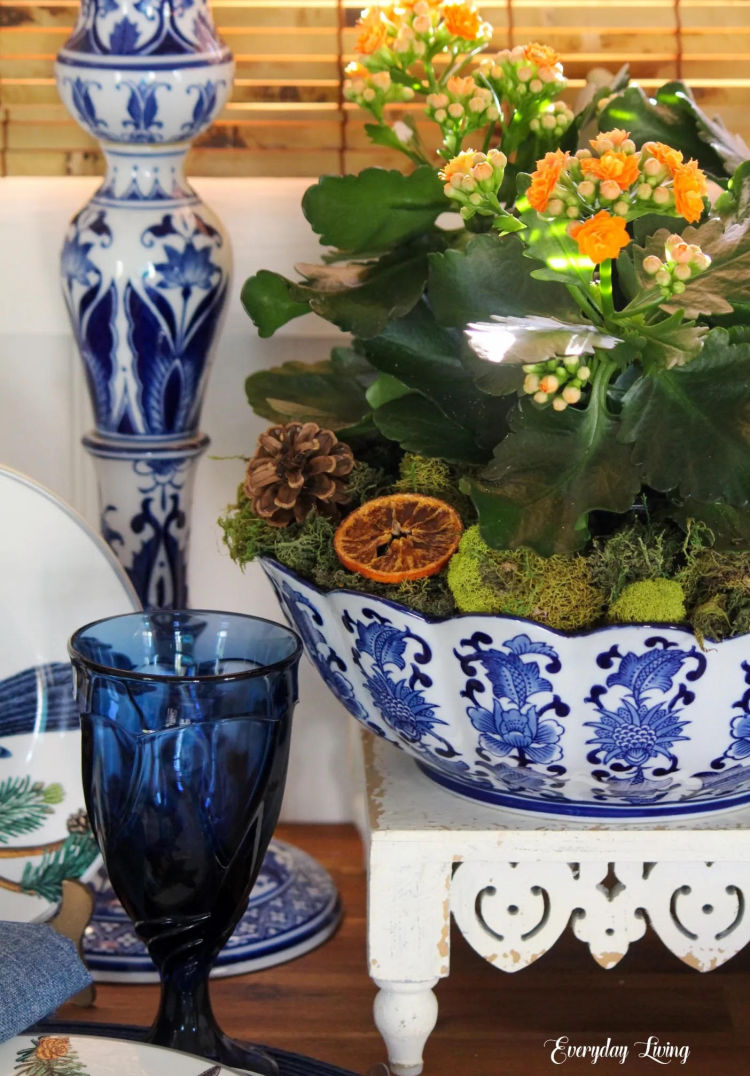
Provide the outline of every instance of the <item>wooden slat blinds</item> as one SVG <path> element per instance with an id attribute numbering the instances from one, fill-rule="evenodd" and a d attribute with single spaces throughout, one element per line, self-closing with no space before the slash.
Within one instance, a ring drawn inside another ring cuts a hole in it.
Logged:
<path id="1" fill-rule="evenodd" d="M 236 57 L 236 78 L 232 97 L 216 124 L 197 142 L 188 165 L 193 175 L 316 175 L 325 171 L 355 171 L 371 163 L 402 165 L 403 157 L 370 146 L 363 129 L 365 119 L 356 107 L 342 101 L 340 86 L 343 68 L 353 56 L 360 0 L 213 0 L 213 18 Z M 627 62 L 632 75 L 647 91 L 677 76 L 690 84 L 701 107 L 750 140 L 750 0 L 628 0 L 622 3 L 603 0 L 499 0 L 479 5 L 483 16 L 495 27 L 490 51 L 532 40 L 547 42 L 560 53 L 569 81 L 568 97 L 572 102 L 589 69 L 599 66 L 614 71 Z M 59 102 L 52 74 L 53 57 L 68 35 L 76 14 L 77 0 L 0 0 L 0 174 L 82 174 L 100 171 L 101 162 L 95 142 L 76 125 Z"/>

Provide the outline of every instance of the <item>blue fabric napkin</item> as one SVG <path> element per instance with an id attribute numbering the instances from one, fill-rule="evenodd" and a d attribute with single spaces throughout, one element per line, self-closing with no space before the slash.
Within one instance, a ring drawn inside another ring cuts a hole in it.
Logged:
<path id="1" fill-rule="evenodd" d="M 92 981 L 89 973 L 80 959 L 73 942 L 46 925 L 0 921 L 0 1043 L 23 1031 L 36 1021 L 49 1014 Z"/>

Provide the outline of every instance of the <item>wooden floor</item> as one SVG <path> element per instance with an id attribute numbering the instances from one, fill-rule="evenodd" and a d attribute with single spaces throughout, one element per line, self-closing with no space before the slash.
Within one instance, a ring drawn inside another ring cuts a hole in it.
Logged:
<path id="1" fill-rule="evenodd" d="M 425 1076 L 537 1076 L 561 1071 L 551 1056 L 553 1041 L 565 1035 L 572 1045 L 625 1044 L 630 1050 L 625 1062 L 572 1058 L 566 1062 L 565 1076 L 587 1073 L 659 1073 L 666 1069 L 656 1061 L 636 1056 L 649 1036 L 690 1051 L 686 1063 L 673 1058 L 667 1071 L 702 1076 L 745 1076 L 750 1073 L 750 947 L 718 971 L 702 975 L 685 967 L 651 935 L 634 945 L 618 967 L 606 972 L 594 963 L 584 945 L 568 934 L 538 963 L 510 977 L 482 961 L 454 930 L 450 977 L 438 984 L 439 1020 L 425 1051 Z M 222 1026 L 228 1033 L 324 1060 L 366 1076 L 385 1076 L 385 1051 L 371 1017 L 375 989 L 367 974 L 365 929 L 366 887 L 361 845 L 353 826 L 282 826 L 277 835 L 314 855 L 333 875 L 345 905 L 345 918 L 337 934 L 321 948 L 289 963 L 251 975 L 216 980 L 211 988 L 214 1006 Z M 149 1024 L 156 1008 L 157 987 L 101 985 L 95 1007 L 83 1012 L 68 1006 L 59 1011 L 63 1018 Z"/>

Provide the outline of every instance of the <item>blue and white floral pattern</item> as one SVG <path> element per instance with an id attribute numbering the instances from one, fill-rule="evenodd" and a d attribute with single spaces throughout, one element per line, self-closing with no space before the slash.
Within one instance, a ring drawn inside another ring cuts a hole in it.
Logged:
<path id="1" fill-rule="evenodd" d="M 366 689 L 386 726 L 402 742 L 418 745 L 429 738 L 452 752 L 444 737 L 438 734 L 436 727 L 446 724 L 436 713 L 437 705 L 426 698 L 424 689 L 432 686 L 432 680 L 419 667 L 429 662 L 431 654 L 424 640 L 412 633 L 395 627 L 385 618 L 370 609 L 364 609 L 362 619 L 346 624 L 355 636 L 355 661 L 363 675 Z M 407 646 L 412 654 L 407 662 Z"/>
<path id="2" fill-rule="evenodd" d="M 730 726 L 730 731 L 732 742 L 725 752 L 725 757 L 742 761 L 750 756 L 750 686 L 744 693 L 741 699 L 733 705 L 741 711 L 739 715 L 732 718 Z M 742 668 L 745 674 L 745 683 L 750 685 L 750 661 L 742 662 Z"/>
<path id="3" fill-rule="evenodd" d="M 186 443 L 182 450 L 169 448 L 138 451 L 137 445 L 125 443 L 120 447 L 91 435 L 84 439 L 84 444 L 94 457 L 100 482 L 109 495 L 102 499 L 100 526 L 102 534 L 124 567 L 145 607 L 150 608 L 184 607 L 187 603 L 187 577 L 188 509 L 191 497 L 195 463 L 207 444 L 207 437 Z"/>
<path id="4" fill-rule="evenodd" d="M 132 142 L 159 142 L 163 137 L 162 131 L 164 124 L 158 117 L 159 103 L 157 95 L 160 90 L 170 91 L 170 84 L 164 81 L 153 81 L 142 78 L 137 81 L 125 80 L 119 84 L 118 89 L 128 93 L 127 116 L 123 121 L 123 127 L 127 128 Z"/>
<path id="5" fill-rule="evenodd" d="M 366 728 L 408 752 L 431 779 L 449 790 L 482 803 L 579 819 L 665 818 L 732 808 L 750 802 L 750 667 L 746 639 L 731 639 L 703 649 L 685 628 L 613 627 L 573 637 L 515 618 L 467 615 L 433 622 L 393 602 L 348 591 L 322 592 L 273 560 L 262 563 L 289 618 L 302 634 L 305 647 L 333 692 Z"/>
<path id="6" fill-rule="evenodd" d="M 198 50 L 221 54 L 226 50 L 205 15 L 205 3 L 201 0 L 135 0 L 86 0 L 81 5 L 77 23 L 63 50 L 93 56 L 119 56 L 126 57 L 191 55 Z"/>
<path id="7" fill-rule="evenodd" d="M 163 212 L 140 234 L 141 267 L 133 266 L 128 279 L 115 274 L 109 253 L 116 231 L 112 209 L 98 207 L 95 201 L 74 219 L 63 248 L 61 266 L 64 293 L 75 335 L 85 367 L 98 431 L 119 436 L 193 436 L 197 430 L 208 359 L 226 294 L 228 273 L 217 257 L 224 239 L 198 212 Z"/>
<path id="8" fill-rule="evenodd" d="M 345 675 L 347 668 L 346 664 L 326 641 L 325 636 L 321 629 L 323 621 L 316 608 L 300 590 L 296 589 L 284 581 L 277 585 L 274 579 L 275 590 L 280 603 L 302 638 L 307 653 L 315 665 L 319 673 L 334 695 L 354 717 L 367 724 L 368 718 L 367 711 L 357 700 L 355 690 L 350 679 Z"/>
<path id="9" fill-rule="evenodd" d="M 61 272 L 65 300 L 84 367 L 94 412 L 95 431 L 84 440 L 96 461 L 103 532 L 127 570 L 145 606 L 187 606 L 186 560 L 192 466 L 206 442 L 197 431 L 213 344 L 228 289 L 232 255 L 220 225 L 183 177 L 187 143 L 218 116 L 231 88 L 234 60 L 214 29 L 206 0 L 82 0 L 76 26 L 57 56 L 56 75 L 60 98 L 83 128 L 102 141 L 108 172 L 99 190 L 71 222 L 62 251 Z"/>
<path id="10" fill-rule="evenodd" d="M 589 759 L 619 773 L 627 773 L 629 782 L 635 786 L 643 784 L 646 773 L 659 778 L 677 769 L 677 760 L 673 750 L 675 743 L 690 739 L 683 731 L 689 722 L 683 718 L 683 706 L 695 698 L 683 681 L 675 689 L 675 681 L 686 663 L 690 668 L 684 680 L 697 681 L 705 670 L 706 660 L 695 645 L 688 650 L 673 647 L 666 639 L 656 637 L 648 641 L 649 648 L 640 653 L 627 652 L 623 657 L 616 648 L 599 656 L 598 663 L 601 668 L 617 667 L 606 679 L 606 686 L 594 685 L 585 701 L 593 704 L 598 713 L 598 720 L 585 722 L 595 733 L 586 743 L 595 745 Z M 611 771 L 597 774 L 604 781 L 611 775 Z M 659 759 L 664 760 L 658 770 Z"/>
<path id="11" fill-rule="evenodd" d="M 81 125 L 95 137 L 106 137 L 109 142 L 133 145 L 158 142 L 166 144 L 191 139 L 217 119 L 231 88 L 234 67 L 231 53 L 219 39 L 210 18 L 206 0 L 91 0 L 83 4 L 76 27 L 56 58 L 56 78 L 61 99 Z"/>
<path id="12" fill-rule="evenodd" d="M 457 651 L 463 669 L 471 675 L 463 694 L 476 702 L 481 696 L 485 686 L 476 677 L 476 665 L 482 666 L 492 689 L 491 709 L 477 704 L 466 709 L 471 723 L 479 733 L 479 749 L 491 757 L 514 757 L 522 767 L 531 762 L 545 765 L 562 759 L 560 740 L 564 731 L 562 724 L 547 715 L 551 709 L 559 716 L 566 716 L 568 711 L 552 693 L 552 683 L 542 676 L 538 662 L 532 659 L 534 654 L 548 658 L 548 670 L 560 671 L 558 654 L 547 644 L 533 643 L 527 634 L 520 634 L 507 640 L 498 647 L 493 647 L 491 637 L 477 632 L 465 645 L 464 652 Z M 532 697 L 542 695 L 546 700 L 545 705 L 531 702 Z"/>

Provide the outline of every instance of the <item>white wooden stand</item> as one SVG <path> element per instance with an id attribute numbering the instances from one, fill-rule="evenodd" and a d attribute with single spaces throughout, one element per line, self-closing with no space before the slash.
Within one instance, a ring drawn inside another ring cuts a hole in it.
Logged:
<path id="1" fill-rule="evenodd" d="M 642 824 L 577 823 L 475 805 L 434 785 L 405 754 L 363 732 L 364 796 L 359 814 L 368 858 L 368 934 L 369 972 L 379 989 L 374 1008 L 375 1022 L 385 1042 L 393 1076 L 418 1076 L 422 1071 L 422 1051 L 437 1019 L 436 982 L 450 973 L 450 915 L 477 953 L 503 971 L 514 972 L 528 966 L 553 946 L 568 924 L 603 968 L 613 968 L 650 925 L 668 949 L 694 969 L 707 972 L 727 961 L 750 941 L 750 917 L 744 910 L 750 895 L 750 808 L 687 820 Z"/>

